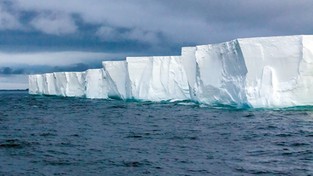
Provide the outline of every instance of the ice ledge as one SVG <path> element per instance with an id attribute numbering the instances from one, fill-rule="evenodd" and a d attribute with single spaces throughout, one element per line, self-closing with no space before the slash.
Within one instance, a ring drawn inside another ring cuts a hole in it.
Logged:
<path id="1" fill-rule="evenodd" d="M 183 47 L 181 56 L 127 57 L 125 61 L 104 61 L 102 69 L 94 69 L 83 72 L 71 72 L 51 73 L 29 76 L 29 93 L 34 94 L 82 97 L 93 98 L 108 98 L 133 99 L 153 101 L 182 100 L 189 100 L 210 105 L 214 104 L 233 105 L 240 107 L 247 106 L 258 108 L 268 108 L 313 105 L 313 35 L 297 35 L 295 36 L 261 37 L 255 38 L 243 38 L 217 44 L 202 45 L 191 47 Z"/>

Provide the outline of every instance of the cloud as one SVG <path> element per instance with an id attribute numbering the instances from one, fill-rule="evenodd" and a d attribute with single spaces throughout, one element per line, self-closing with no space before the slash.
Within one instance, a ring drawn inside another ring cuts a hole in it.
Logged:
<path id="1" fill-rule="evenodd" d="M 120 60 L 124 58 L 122 55 L 118 54 L 103 53 L 89 52 L 79 52 L 72 51 L 68 52 L 42 52 L 20 53 L 8 53 L 0 52 L 0 75 L 15 75 L 43 73 L 52 72 L 75 71 L 84 71 L 91 68 L 102 68 L 102 61 L 107 60 Z"/>
<path id="2" fill-rule="evenodd" d="M 6 75 L 15 74 L 23 74 L 24 72 L 24 70 L 23 69 L 19 69 L 8 67 L 3 67 L 1 68 L 0 69 L 0 74 Z"/>
<path id="3" fill-rule="evenodd" d="M 97 52 L 89 52 L 69 51 L 60 51 L 56 52 L 33 52 L 12 53 L 0 52 L 0 65 L 12 66 L 19 65 L 40 65 L 59 66 L 72 65 L 70 64 L 80 63 L 101 62 L 102 60 L 122 58 L 122 54 L 105 53 Z"/>
<path id="4" fill-rule="evenodd" d="M 19 88 L 23 89 L 27 88 L 27 74 L 46 73 L 52 72 L 71 71 L 84 71 L 91 68 L 102 68 L 102 61 L 107 60 L 122 59 L 126 54 L 103 53 L 97 52 L 83 52 L 71 51 L 61 52 L 32 52 L 12 53 L 0 52 L 0 89 L 15 89 Z"/>
<path id="5" fill-rule="evenodd" d="M 105 26 L 100 27 L 97 31 L 96 34 L 96 35 L 100 37 L 102 40 L 109 41 L 121 40 L 121 38 L 122 38 L 120 33 L 115 29 L 111 27 Z"/>
<path id="6" fill-rule="evenodd" d="M 19 21 L 17 17 L 10 13 L 2 7 L 2 5 L 0 2 L 0 30 L 11 30 L 20 29 L 22 26 Z"/>
<path id="7" fill-rule="evenodd" d="M 172 46 L 178 46 L 194 44 L 202 44 L 219 42 L 241 37 L 301 34 L 311 34 L 313 29 L 312 12 L 313 1 L 309 0 L 302 0 L 298 1 L 290 0 L 279 1 L 265 0 L 257 0 L 253 1 L 241 0 L 231 1 L 209 0 L 148 0 L 117 0 L 113 2 L 110 0 L 69 0 L 65 1 L 57 0 L 47 0 L 43 1 L 33 0 L 12 0 L 14 11 L 22 13 L 33 13 L 33 16 L 27 20 L 23 21 L 23 24 L 32 26 L 35 29 L 47 34 L 65 36 L 68 34 L 78 33 L 77 38 L 83 38 L 87 41 L 97 36 L 103 42 L 115 43 L 120 41 L 123 44 L 134 41 L 153 46 L 162 44 L 163 48 L 168 48 Z"/>
<path id="8" fill-rule="evenodd" d="M 126 33 L 125 34 L 125 38 L 127 38 L 131 40 L 140 41 L 149 43 L 156 44 L 159 42 L 159 39 L 156 33 L 154 32 L 141 30 L 139 29 L 134 29 Z"/>
<path id="9" fill-rule="evenodd" d="M 34 28 L 44 33 L 54 35 L 61 35 L 72 34 L 76 32 L 77 31 L 77 27 L 74 21 L 70 15 L 59 13 L 53 13 L 47 12 L 49 13 L 43 13 L 35 18 L 30 23 Z"/>
<path id="10" fill-rule="evenodd" d="M 111 42 L 115 41 L 137 41 L 152 44 L 157 44 L 159 41 L 159 39 L 156 33 L 147 31 L 145 31 L 138 29 L 133 29 L 123 30 L 115 29 L 111 27 L 107 26 L 102 26 L 97 30 L 96 35 L 102 39 L 102 40 Z"/>
<path id="11" fill-rule="evenodd" d="M 90 68 L 91 68 L 91 66 L 87 64 L 83 63 L 79 63 L 75 64 L 66 66 L 59 67 L 61 66 L 56 66 L 53 68 L 53 72 L 57 72 L 72 71 L 85 71 Z M 98 66 L 98 68 L 101 68 L 101 63 L 99 63 Z"/>
<path id="12" fill-rule="evenodd" d="M 79 72 L 94 68 L 102 68 L 102 63 L 100 62 L 96 62 L 98 63 L 77 63 L 66 65 L 59 66 L 43 65 L 21 65 L 0 67 L 0 74 L 1 76 L 20 75 L 39 74 L 43 73 L 60 72 L 75 71 Z"/>
<path id="13" fill-rule="evenodd" d="M 95 35 L 106 41 L 123 40 L 133 40 L 151 43 L 158 43 L 160 39 L 159 34 L 172 43 L 204 43 L 228 40 L 239 37 L 294 34 L 308 33 L 312 31 L 313 25 L 311 18 L 313 16 L 313 12 L 310 8 L 313 4 L 312 0 L 306 0 L 296 1 L 292 0 L 278 1 L 262 0 L 251 1 L 241 0 L 224 2 L 217 0 L 173 0 L 169 1 L 161 0 L 150 0 L 152 1 L 138 0 L 129 1 L 125 0 L 117 0 L 113 2 L 108 0 L 92 0 L 87 2 L 82 0 L 69 0 L 65 2 L 58 0 L 50 0 L 42 1 L 30 0 L 26 1 L 20 0 L 16 0 L 17 4 L 19 8 L 27 11 L 35 11 L 40 12 L 49 10 L 52 11 L 59 11 L 69 15 L 76 14 L 82 19 L 84 23 L 103 26 L 96 31 Z M 127 30 L 123 32 L 116 30 L 121 28 Z"/>

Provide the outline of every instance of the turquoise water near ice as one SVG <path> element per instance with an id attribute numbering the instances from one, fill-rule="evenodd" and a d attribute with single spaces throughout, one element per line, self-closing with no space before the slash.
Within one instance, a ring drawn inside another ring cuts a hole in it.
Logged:
<path id="1" fill-rule="evenodd" d="M 28 95 L 26 91 L 0 91 L 0 175 L 298 175 L 313 175 L 313 107 L 301 107 L 271 110 L 233 109 L 229 107 L 203 107 L 189 102 L 179 103 L 126 102 L 118 100 L 94 100 L 78 98 L 71 98 L 36 96 Z"/>

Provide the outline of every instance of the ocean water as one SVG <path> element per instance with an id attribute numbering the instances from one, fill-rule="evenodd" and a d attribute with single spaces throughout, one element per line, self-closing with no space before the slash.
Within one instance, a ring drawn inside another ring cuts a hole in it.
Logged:
<path id="1" fill-rule="evenodd" d="M 1 91 L 0 96 L 0 175 L 102 175 L 220 175 L 313 175 L 313 108 L 307 107 L 276 110 L 241 110 L 222 107 L 211 108 L 189 103 L 162 103 L 140 102 L 125 102 L 117 100 L 93 100 L 78 98 L 70 98 L 35 96 L 28 95 L 26 91 Z"/>

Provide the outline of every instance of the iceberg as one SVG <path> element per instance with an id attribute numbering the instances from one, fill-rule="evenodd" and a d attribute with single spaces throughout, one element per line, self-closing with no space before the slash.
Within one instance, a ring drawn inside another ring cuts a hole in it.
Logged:
<path id="1" fill-rule="evenodd" d="M 169 101 L 188 100 L 209 105 L 229 105 L 237 107 L 268 108 L 275 108 L 313 105 L 313 36 L 307 35 L 247 38 L 233 40 L 217 44 L 202 45 L 182 48 L 180 56 L 163 56 L 129 57 L 122 61 L 103 61 L 103 68 L 86 70 L 85 72 L 66 72 L 29 75 L 29 94 L 54 95 L 72 97 L 101 98 L 101 99 L 116 98 L 124 100 L 133 99 L 147 101 Z"/>

